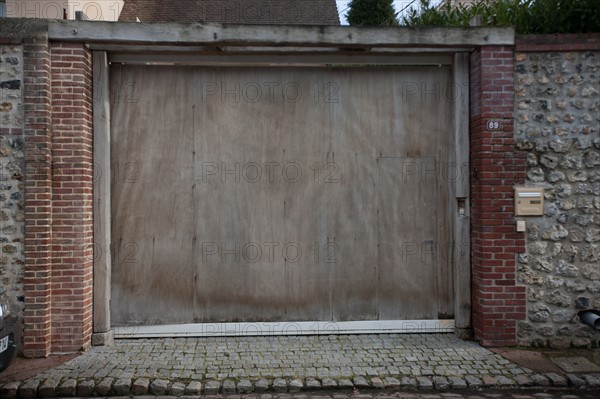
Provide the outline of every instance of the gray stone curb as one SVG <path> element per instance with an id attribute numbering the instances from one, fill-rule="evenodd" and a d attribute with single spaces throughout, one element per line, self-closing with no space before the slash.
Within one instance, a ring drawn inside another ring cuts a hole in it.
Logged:
<path id="1" fill-rule="evenodd" d="M 403 390 L 444 391 L 465 389 L 498 388 L 556 388 L 597 389 L 600 385 L 600 374 L 592 374 L 580 375 L 568 374 L 564 377 L 554 373 L 543 374 L 517 375 L 513 379 L 502 376 L 493 377 L 486 375 L 457 377 L 453 376 L 404 376 L 400 378 L 390 377 L 386 378 L 357 376 L 352 379 L 314 378 L 277 378 L 271 381 L 263 378 L 254 380 L 244 379 L 237 381 L 232 379 L 183 382 L 160 379 L 137 378 L 133 379 L 127 378 L 118 379 L 106 378 L 100 380 L 65 378 L 61 380 L 53 379 L 32 379 L 20 382 L 10 382 L 0 386 L 0 399 L 30 399 L 39 398 L 107 396 L 117 397 L 146 395 L 180 397 L 191 395 L 245 394 L 266 392 L 281 393 L 296 393 L 304 391 L 337 390 L 348 390 L 357 389 L 374 391 L 381 390 Z"/>

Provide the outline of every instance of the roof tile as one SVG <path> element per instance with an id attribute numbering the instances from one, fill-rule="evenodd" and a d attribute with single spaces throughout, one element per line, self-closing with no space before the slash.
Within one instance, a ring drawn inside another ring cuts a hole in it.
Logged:
<path id="1" fill-rule="evenodd" d="M 125 21 L 134 22 L 138 20 L 142 22 L 180 22 L 184 23 L 203 22 L 241 24 L 273 24 L 318 25 L 339 25 L 340 23 L 335 0 L 181 0 L 175 1 L 153 0 L 126 0 L 120 16 L 119 21 Z"/>

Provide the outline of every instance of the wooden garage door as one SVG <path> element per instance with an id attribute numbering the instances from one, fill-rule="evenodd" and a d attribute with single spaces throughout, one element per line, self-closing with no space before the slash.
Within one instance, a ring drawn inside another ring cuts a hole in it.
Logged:
<path id="1" fill-rule="evenodd" d="M 450 259 L 447 255 L 451 229 L 448 213 L 448 185 L 445 170 L 451 133 L 451 102 L 447 96 L 451 71 L 449 67 L 297 67 L 231 67 L 111 66 L 112 104 L 111 108 L 112 220 L 113 263 L 111 313 L 114 326 L 216 322 L 289 321 L 427 320 L 454 318 Z"/>

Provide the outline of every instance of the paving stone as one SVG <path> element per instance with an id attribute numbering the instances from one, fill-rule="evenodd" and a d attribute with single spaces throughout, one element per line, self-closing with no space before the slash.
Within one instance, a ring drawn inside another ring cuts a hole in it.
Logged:
<path id="1" fill-rule="evenodd" d="M 528 387 L 534 385 L 534 381 L 528 376 L 523 374 L 520 374 L 515 376 L 515 380 L 518 386 L 523 387 Z"/>
<path id="2" fill-rule="evenodd" d="M 58 395 L 61 397 L 73 397 L 77 395 L 77 381 L 74 379 L 67 379 L 59 385 L 58 390 Z"/>
<path id="3" fill-rule="evenodd" d="M 289 384 L 289 392 L 299 392 L 303 389 L 304 385 L 302 380 L 300 379 L 292 379 Z"/>
<path id="4" fill-rule="evenodd" d="M 415 378 L 414 377 L 410 377 L 406 376 L 401 378 L 401 384 L 402 388 L 414 389 L 418 387 L 418 384 Z"/>
<path id="5" fill-rule="evenodd" d="M 223 394 L 231 394 L 236 392 L 236 386 L 235 381 L 227 379 L 222 382 L 222 385 L 221 390 Z"/>
<path id="6" fill-rule="evenodd" d="M 33 399 L 37 397 L 37 392 L 40 381 L 36 379 L 30 379 L 20 386 L 18 390 L 18 397 L 24 399 Z"/>
<path id="7" fill-rule="evenodd" d="M 200 395 L 202 392 L 202 383 L 199 381 L 191 381 L 186 387 L 184 393 L 186 395 Z"/>
<path id="8" fill-rule="evenodd" d="M 111 391 L 113 380 L 113 378 L 108 377 L 103 379 L 95 386 L 95 389 L 96 393 L 100 396 L 107 396 Z"/>
<path id="9" fill-rule="evenodd" d="M 131 386 L 130 390 L 131 394 L 136 396 L 145 395 L 148 393 L 150 382 L 148 378 L 137 378 L 133 383 Z"/>
<path id="10" fill-rule="evenodd" d="M 491 387 L 496 386 L 498 385 L 497 381 L 494 377 L 487 375 L 485 375 L 481 377 L 484 388 L 485 387 Z"/>
<path id="11" fill-rule="evenodd" d="M 239 393 L 245 394 L 253 392 L 254 388 L 254 387 L 251 381 L 247 379 L 243 379 L 238 382 L 237 387 Z"/>
<path id="12" fill-rule="evenodd" d="M 314 378 L 307 378 L 305 384 L 305 388 L 308 390 L 317 390 L 322 388 L 321 382 Z"/>
<path id="13" fill-rule="evenodd" d="M 353 389 L 354 387 L 354 385 L 351 380 L 347 379 L 341 379 L 337 382 L 339 390 L 340 389 Z"/>
<path id="14" fill-rule="evenodd" d="M 564 387 L 568 385 L 566 379 L 562 376 L 558 374 L 554 373 L 546 373 L 545 375 L 550 381 L 552 385 L 552 386 L 559 387 Z"/>
<path id="15" fill-rule="evenodd" d="M 266 379 L 260 379 L 256 381 L 254 385 L 254 388 L 256 392 L 264 392 L 268 390 L 269 388 L 269 381 Z"/>
<path id="16" fill-rule="evenodd" d="M 93 395 L 95 384 L 94 380 L 84 380 L 82 381 L 78 381 L 77 386 L 77 396 L 82 397 L 89 397 Z"/>
<path id="17" fill-rule="evenodd" d="M 357 376 L 353 378 L 353 383 L 356 388 L 370 388 L 370 386 L 368 382 L 365 377 L 361 376 Z"/>
<path id="18" fill-rule="evenodd" d="M 326 378 L 322 380 L 322 385 L 323 389 L 334 389 L 338 387 L 338 382 L 331 378 Z"/>
<path id="19" fill-rule="evenodd" d="M 444 390 L 449 388 L 449 382 L 445 377 L 441 376 L 436 376 L 434 377 L 433 378 L 433 384 L 436 390 Z"/>
<path id="20" fill-rule="evenodd" d="M 472 376 L 469 375 L 465 377 L 465 381 L 466 381 L 469 388 L 477 388 L 482 386 L 484 384 L 483 383 L 479 378 Z"/>
<path id="21" fill-rule="evenodd" d="M 585 378 L 586 383 L 589 388 L 595 388 L 600 387 L 600 377 L 596 377 L 592 375 L 588 374 L 587 375 L 583 375 L 584 380 Z"/>
<path id="22" fill-rule="evenodd" d="M 515 385 L 515 381 L 512 379 L 502 375 L 498 375 L 500 376 L 495 377 L 499 386 L 505 387 L 509 386 L 513 386 Z"/>
<path id="23" fill-rule="evenodd" d="M 389 389 L 396 389 L 400 387 L 400 382 L 397 378 L 393 377 L 386 377 L 388 378 L 384 378 L 384 383 L 386 388 Z"/>
<path id="24" fill-rule="evenodd" d="M 185 391 L 186 386 L 184 383 L 177 381 L 172 384 L 169 390 L 169 394 L 172 396 L 179 397 L 183 395 Z"/>
<path id="25" fill-rule="evenodd" d="M 568 356 L 566 357 L 552 357 L 549 359 L 560 367 L 560 368 L 568 373 L 591 373 L 600 371 L 600 366 L 594 363 L 589 361 L 587 358 L 579 356 Z"/>
<path id="26" fill-rule="evenodd" d="M 113 389 L 114 394 L 121 396 L 124 396 L 129 394 L 132 381 L 128 378 L 124 378 L 116 380 L 114 384 Z"/>
<path id="27" fill-rule="evenodd" d="M 418 396 L 415 394 L 408 393 L 402 392 L 398 393 L 395 395 L 400 399 L 416 399 Z"/>
<path id="28" fill-rule="evenodd" d="M 586 383 L 585 380 L 574 374 L 567 374 L 566 377 L 568 381 L 570 386 L 578 388 L 581 387 L 585 386 Z"/>
<path id="29" fill-rule="evenodd" d="M 19 386 L 21 383 L 17 381 L 15 382 L 10 382 L 3 385 L 0 389 L 0 397 L 7 399 L 13 399 L 17 397 L 18 390 Z"/>
<path id="30" fill-rule="evenodd" d="M 52 379 L 46 379 L 43 383 L 39 385 L 37 395 L 41 398 L 51 398 L 56 396 L 56 391 L 58 383 L 58 380 Z"/>
<path id="31" fill-rule="evenodd" d="M 214 395 L 218 394 L 221 386 L 221 382 L 214 380 L 208 380 L 210 381 L 206 381 L 204 388 L 204 395 Z"/>
<path id="32" fill-rule="evenodd" d="M 465 380 L 461 378 L 453 376 L 449 377 L 448 378 L 451 387 L 455 389 L 463 389 L 467 388 L 467 384 Z"/>
<path id="33" fill-rule="evenodd" d="M 166 395 L 167 392 L 169 387 L 169 382 L 168 380 L 160 379 L 156 379 L 150 384 L 149 389 L 150 393 L 151 393 L 158 396 L 159 395 Z"/>
<path id="34" fill-rule="evenodd" d="M 381 379 L 377 377 L 373 377 L 372 379 L 371 377 L 371 384 L 373 388 L 378 389 L 384 389 L 385 387 L 384 383 Z"/>
<path id="35" fill-rule="evenodd" d="M 546 376 L 539 374 L 534 374 L 530 376 L 530 377 L 533 382 L 536 386 L 542 386 L 547 387 L 545 386 L 550 386 L 550 381 Z"/>
<path id="36" fill-rule="evenodd" d="M 422 376 L 416 378 L 418 384 L 418 388 L 421 389 L 431 389 L 433 388 L 433 384 L 430 378 Z"/>
<path id="37" fill-rule="evenodd" d="M 280 393 L 287 392 L 287 383 L 285 379 L 278 378 L 273 381 L 273 385 L 272 386 L 274 391 Z"/>

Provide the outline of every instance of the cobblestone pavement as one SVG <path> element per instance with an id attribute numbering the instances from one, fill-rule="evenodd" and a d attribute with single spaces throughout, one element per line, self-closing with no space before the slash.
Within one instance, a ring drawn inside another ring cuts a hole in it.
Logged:
<path id="1" fill-rule="evenodd" d="M 76 358 L 26 381 L 4 384 L 0 389 L 0 396 L 23 398 L 65 396 L 169 395 L 176 396 L 205 394 L 292 393 L 330 389 L 347 389 L 432 390 L 527 387 L 559 387 L 600 388 L 600 375 L 559 375 L 554 373 L 536 374 L 509 361 L 472 342 L 463 341 L 450 334 L 433 334 L 411 335 L 388 334 L 384 335 L 343 335 L 288 337 L 232 337 L 119 340 L 112 346 L 96 347 Z"/>
<path id="2" fill-rule="evenodd" d="M 223 395 L 185 396 L 181 399 L 299 399 L 597 399 L 600 392 L 596 391 L 579 391 L 560 390 L 556 391 L 528 391 L 530 392 L 516 391 L 464 392 L 429 393 L 407 392 L 379 393 L 372 394 L 356 393 L 346 393 L 338 392 L 333 394 L 321 392 L 302 394 L 289 394 L 273 395 L 271 394 Z M 174 396 L 137 396 L 136 399 L 174 399 Z M 114 397 L 111 399 L 129 399 L 130 396 Z"/>
<path id="3" fill-rule="evenodd" d="M 391 392 L 366 394 L 357 392 L 349 393 L 338 392 L 334 393 L 319 392 L 298 394 L 255 394 L 239 395 L 235 394 L 227 395 L 220 395 L 184 396 L 180 399 L 597 399 L 600 394 L 600 391 L 549 390 L 541 391 L 537 390 L 527 391 L 519 390 L 508 391 L 470 391 L 435 393 L 404 392 Z M 136 396 L 135 399 L 176 399 L 172 396 Z M 113 397 L 110 399 L 128 399 L 132 396 L 123 396 L 121 397 Z"/>

